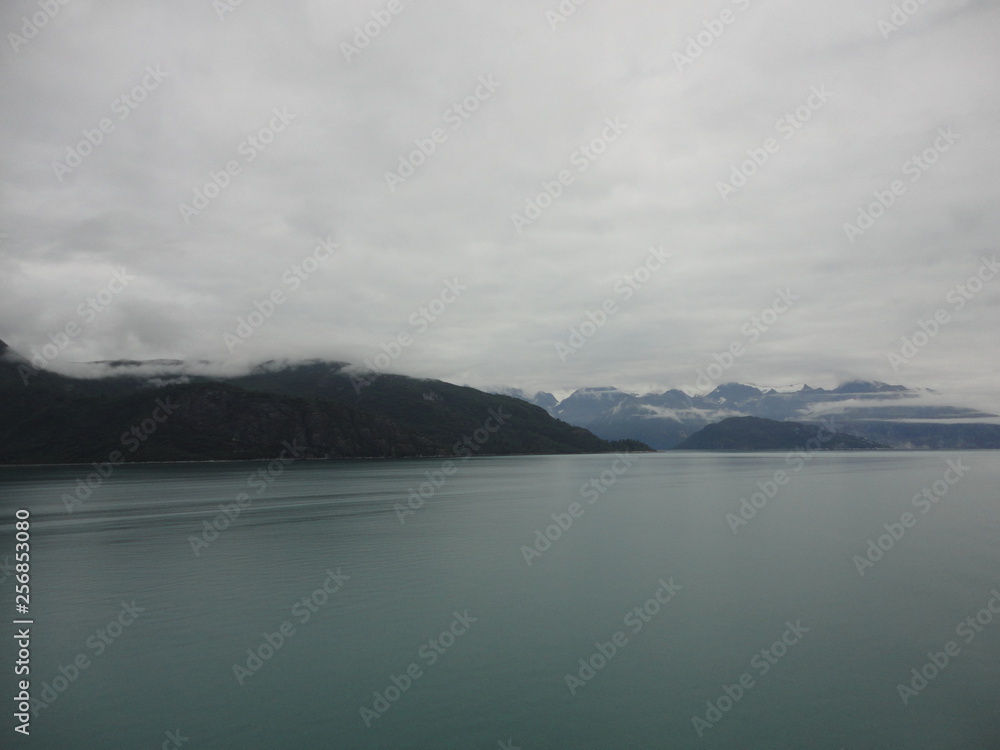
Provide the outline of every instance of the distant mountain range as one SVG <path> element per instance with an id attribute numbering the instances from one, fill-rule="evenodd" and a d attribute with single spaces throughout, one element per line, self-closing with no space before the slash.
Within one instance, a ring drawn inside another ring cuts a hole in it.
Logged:
<path id="1" fill-rule="evenodd" d="M 735 383 L 722 384 L 706 395 L 690 395 L 677 389 L 637 396 L 613 387 L 582 388 L 560 402 L 548 393 L 529 395 L 522 392 L 508 391 L 548 410 L 550 414 L 569 423 L 587 428 L 605 440 L 628 436 L 642 441 L 659 450 L 672 449 L 707 425 L 729 417 L 750 416 L 809 424 L 832 419 L 836 430 L 900 449 L 957 449 L 1000 448 L 1000 424 L 995 423 L 997 415 L 970 408 L 927 404 L 931 392 L 871 381 L 852 381 L 829 390 L 801 385 L 778 389 Z"/>
<path id="2" fill-rule="evenodd" d="M 650 450 L 638 441 L 604 441 L 583 428 L 555 419 L 543 409 L 518 399 L 443 382 L 390 375 L 361 378 L 342 362 L 266 363 L 240 377 L 214 377 L 178 374 L 180 363 L 172 361 L 95 363 L 104 377 L 76 378 L 38 369 L 0 342 L 0 463 L 81 463 L 118 461 L 239 460 L 274 458 L 291 454 L 304 458 L 391 457 L 583 453 Z"/>

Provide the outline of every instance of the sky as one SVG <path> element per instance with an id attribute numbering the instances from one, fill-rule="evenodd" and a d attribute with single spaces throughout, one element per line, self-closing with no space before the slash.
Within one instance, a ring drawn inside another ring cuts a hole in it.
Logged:
<path id="1" fill-rule="evenodd" d="M 853 377 L 931 388 L 1000 412 L 995 376 L 998 363 L 1000 143 L 1000 6 L 988 0 L 794 2 L 758 0 L 665 3 L 648 0 L 363 1 L 163 0 L 117 3 L 12 0 L 0 6 L 0 339 L 58 371 L 92 360 L 174 358 L 237 370 L 262 360 L 320 358 L 480 387 L 508 386 L 565 393 L 578 387 L 613 385 L 638 392 L 729 381 L 828 387 Z"/>

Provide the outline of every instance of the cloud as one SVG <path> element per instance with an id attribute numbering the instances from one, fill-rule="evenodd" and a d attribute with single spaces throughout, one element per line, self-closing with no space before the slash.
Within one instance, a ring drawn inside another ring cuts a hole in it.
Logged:
<path id="1" fill-rule="evenodd" d="M 828 385 L 855 375 L 975 395 L 1000 408 L 993 389 L 1000 282 L 989 282 L 961 311 L 945 299 L 997 251 L 998 60 L 994 34 L 1000 10 L 986 1 L 925 3 L 884 39 L 893 4 L 850 1 L 825 8 L 784 1 L 665 5 L 648 0 L 585 3 L 553 28 L 546 13 L 559 3 L 401 2 L 385 24 L 385 2 L 242 4 L 220 18 L 213 4 L 158 1 L 123 7 L 73 0 L 22 43 L 7 37 L 0 73 L 6 116 L 0 124 L 5 163 L 0 192 L 0 335 L 21 352 L 44 344 L 72 321 L 82 326 L 56 361 L 132 358 L 208 359 L 230 364 L 311 356 L 362 363 L 403 332 L 414 339 L 392 364 L 399 371 L 484 386 L 501 382 L 527 389 L 563 390 L 591 384 L 681 386 L 735 341 L 747 346 L 726 379 Z M 617 314 L 564 363 L 555 345 L 609 297 L 621 303 Z M 941 307 L 954 319 L 902 369 L 893 370 L 887 356 Z M 671 252 L 671 263 L 627 300 L 617 299 L 613 284 L 636 267 L 652 245 Z M 234 352 L 224 337 L 277 287 L 288 299 Z M 801 299 L 752 344 L 740 330 L 787 286 Z M 86 322 L 76 311 L 123 266 L 137 278 L 101 314 Z M 410 317 L 456 277 L 469 289 L 425 330 L 417 331 Z M 326 236 L 339 245 L 339 252 L 293 290 L 282 277 Z M 897 179 L 906 187 L 860 236 L 845 232 Z M 20 36 L 38 5 L 20 0 L 0 8 L 0 30 Z M 961 135 L 929 163 L 940 128 Z M 532 201 L 539 215 L 519 232 L 511 214 L 525 214 Z M 380 28 L 348 62 L 343 47 Z M 746 182 L 723 197 L 718 187 L 736 174 Z M 413 168 L 401 183 L 387 178 L 403 160 Z M 627 125 L 610 141 L 607 122 Z"/>

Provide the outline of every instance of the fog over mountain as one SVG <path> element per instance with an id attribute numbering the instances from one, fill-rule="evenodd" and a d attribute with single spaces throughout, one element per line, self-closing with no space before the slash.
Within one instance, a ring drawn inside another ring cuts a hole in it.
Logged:
<path id="1" fill-rule="evenodd" d="M 607 441 L 638 440 L 657 450 L 674 449 L 707 426 L 734 418 L 751 417 L 790 423 L 802 423 L 900 449 L 977 449 L 1000 448 L 1000 414 L 957 402 L 951 394 L 875 381 L 853 380 L 829 390 L 802 384 L 773 388 L 730 382 L 719 385 L 706 394 L 678 389 L 640 393 L 630 392 L 611 386 L 581 388 L 565 396 L 510 387 L 493 387 L 478 395 L 498 394 L 537 406 L 560 421 L 588 430 Z M 257 391 L 355 404 L 357 399 L 372 383 L 409 383 L 408 388 L 385 391 L 406 411 L 406 403 L 421 391 L 424 380 L 392 375 L 343 362 L 270 360 L 247 372 L 226 372 L 216 363 L 167 360 L 137 361 L 133 360 L 101 361 L 74 366 L 77 380 L 69 380 L 46 369 L 41 352 L 28 359 L 0 342 L 0 371 L 6 371 L 7 395 L 15 399 L 28 386 L 28 396 L 48 405 L 47 390 L 112 395 L 124 393 L 155 393 L 157 389 L 194 384 L 223 383 Z M 437 387 L 456 388 L 452 385 L 427 379 L 429 394 Z"/>
<path id="2" fill-rule="evenodd" d="M 548 409 L 549 413 L 574 425 L 583 426 L 608 440 L 623 436 L 643 440 L 656 449 L 671 449 L 707 425 L 734 417 L 760 417 L 772 420 L 822 424 L 827 429 L 864 437 L 895 448 L 918 449 L 1000 448 L 1000 416 L 981 409 L 955 405 L 946 394 L 877 382 L 851 381 L 832 389 L 814 388 L 807 385 L 776 389 L 726 382 L 705 395 L 674 389 L 659 393 L 634 394 L 612 387 L 582 388 L 552 406 L 546 405 L 555 400 L 550 393 L 512 394 Z"/>

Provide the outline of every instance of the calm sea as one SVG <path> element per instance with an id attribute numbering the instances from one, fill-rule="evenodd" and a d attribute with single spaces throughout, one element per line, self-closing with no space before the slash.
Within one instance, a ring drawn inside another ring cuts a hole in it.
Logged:
<path id="1" fill-rule="evenodd" d="M 439 460 L 141 465 L 118 467 L 105 479 L 83 467 L 0 468 L 4 696 L 4 748 L 291 748 L 604 749 L 608 748 L 871 749 L 1000 749 L 1000 453 L 963 453 L 670 454 L 483 458 L 447 464 Z M 14 516 L 19 507 L 31 513 L 30 741 L 15 733 Z"/>

